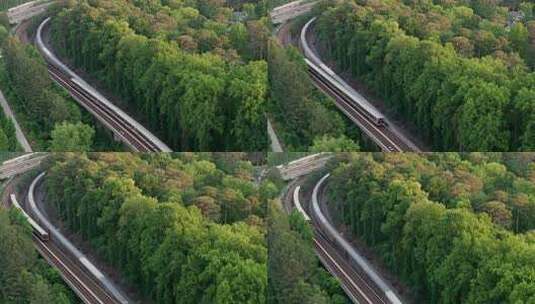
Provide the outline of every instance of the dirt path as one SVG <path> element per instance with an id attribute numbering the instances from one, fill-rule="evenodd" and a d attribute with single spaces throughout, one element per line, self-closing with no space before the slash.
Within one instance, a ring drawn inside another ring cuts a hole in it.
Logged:
<path id="1" fill-rule="evenodd" d="M 280 43 L 285 47 L 291 44 L 293 44 L 292 37 L 290 31 L 291 27 L 293 23 L 292 21 L 289 21 L 285 23 L 281 25 L 281 26 L 277 32 L 277 38 Z"/>
<path id="2" fill-rule="evenodd" d="M 21 42 L 25 44 L 29 44 L 33 42 L 33 37 L 30 37 L 27 32 L 28 28 L 31 24 L 31 18 L 27 20 L 22 22 L 18 25 L 14 34 L 17 38 L 18 37 Z"/>

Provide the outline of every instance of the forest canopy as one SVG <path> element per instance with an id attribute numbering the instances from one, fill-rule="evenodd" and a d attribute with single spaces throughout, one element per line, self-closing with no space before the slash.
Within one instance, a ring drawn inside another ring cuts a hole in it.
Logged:
<path id="1" fill-rule="evenodd" d="M 534 3 L 526 1 L 399 1 L 361 1 L 346 0 L 342 1 L 324 1 L 315 9 L 319 16 L 315 29 L 318 38 L 341 69 L 349 72 L 372 89 L 376 95 L 384 100 L 385 105 L 398 115 L 411 122 L 431 145 L 434 151 L 528 151 L 535 148 L 535 65 L 535 30 Z"/>
<path id="2" fill-rule="evenodd" d="M 61 125 L 66 125 L 79 130 L 89 129 L 94 134 L 94 129 L 81 121 L 91 119 L 84 119 L 79 107 L 65 92 L 55 85 L 49 77 L 46 67 L 35 47 L 21 43 L 17 37 L 0 36 L 0 46 L 2 53 L 0 64 L 0 87 L 8 103 L 15 113 L 21 126 L 26 133 L 31 144 L 35 150 L 45 151 L 50 150 L 52 145 L 50 142 L 54 131 L 61 132 Z M 0 150 L 7 151 L 14 151 L 19 150 L 13 123 L 2 115 L 0 119 Z M 86 150 L 100 149 L 93 144 L 92 135 L 86 140 L 86 144 L 79 147 Z M 75 149 L 59 145 L 59 150 L 66 151 L 74 151 Z M 0 32 L 6 29 L 0 26 Z M 67 138 L 63 137 L 58 141 L 60 142 Z"/>
<path id="3" fill-rule="evenodd" d="M 91 244 L 98 254 L 116 268 L 147 297 L 158 303 L 262 303 L 266 301 L 267 277 L 267 248 L 265 237 L 266 201 L 277 195 L 277 188 L 269 182 L 258 185 L 253 182 L 253 167 L 249 161 L 243 160 L 243 154 L 154 154 L 108 153 L 78 154 L 57 154 L 45 178 L 47 201 L 55 205 L 62 220 L 71 231 L 78 233 Z"/>
<path id="4" fill-rule="evenodd" d="M 47 303 L 68 304 L 80 303 L 76 296 L 63 281 L 58 271 L 49 266 L 45 260 L 38 258 L 38 254 L 32 243 L 32 232 L 31 227 L 22 213 L 14 208 L 8 210 L 1 206 L 0 208 L 0 303 L 20 303 L 43 304 Z"/>
<path id="5" fill-rule="evenodd" d="M 314 151 L 318 150 L 325 151 L 359 151 L 359 144 L 353 139 L 345 136 L 354 124 L 340 114 L 333 101 L 322 93 L 309 82 L 302 80 L 307 78 L 307 70 L 305 62 L 297 49 L 291 46 L 283 47 L 273 39 L 269 39 L 269 48 L 268 64 L 269 74 L 269 93 L 270 97 L 269 110 L 270 116 L 277 132 L 282 141 L 286 151 Z"/>
<path id="6" fill-rule="evenodd" d="M 115 1 L 74 1 L 53 18 L 51 32 L 54 48 L 62 55 L 71 59 L 74 64 L 94 76 L 138 113 L 148 125 L 153 130 L 174 150 L 185 151 L 199 150 L 204 151 L 261 151 L 267 149 L 266 120 L 264 116 L 267 90 L 266 40 L 269 33 L 264 19 L 259 19 L 265 8 L 262 2 L 257 4 L 237 2 L 229 7 L 224 2 L 210 1 L 134 1 L 119 0 Z"/>
<path id="7" fill-rule="evenodd" d="M 469 154 L 447 153 L 415 154 L 372 154 L 362 153 L 339 155 L 341 161 L 336 165 L 328 184 L 332 212 L 357 236 L 368 244 L 391 270 L 412 289 L 420 302 L 433 303 L 530 303 L 535 301 L 535 282 L 533 276 L 535 260 L 535 154 L 473 153 Z"/>

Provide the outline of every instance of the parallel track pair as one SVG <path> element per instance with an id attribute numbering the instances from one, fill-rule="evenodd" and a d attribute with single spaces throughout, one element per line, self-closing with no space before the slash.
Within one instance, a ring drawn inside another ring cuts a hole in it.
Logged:
<path id="1" fill-rule="evenodd" d="M 50 20 L 50 18 L 46 18 L 39 26 L 37 30 L 36 41 L 37 46 L 43 55 L 47 63 L 48 72 L 53 80 L 68 91 L 81 105 L 106 125 L 119 138 L 129 146 L 136 152 L 171 152 L 171 149 L 150 132 L 121 110 L 114 105 L 77 75 L 64 64 L 48 49 L 43 40 L 42 34 L 43 29 Z"/>
<path id="2" fill-rule="evenodd" d="M 418 151 L 418 148 L 405 142 L 407 139 L 402 138 L 392 131 L 384 115 L 371 104 L 361 95 L 350 87 L 345 82 L 320 60 L 320 59 L 312 50 L 308 44 L 307 38 L 307 33 L 309 28 L 316 18 L 315 16 L 305 24 L 301 31 L 299 44 L 304 54 L 309 74 L 316 86 L 334 98 L 337 107 L 356 124 L 373 140 L 374 140 L 383 151 L 388 152 Z"/>
<path id="3" fill-rule="evenodd" d="M 319 192 L 329 174 L 327 174 L 315 185 L 312 196 L 311 217 L 307 214 L 300 202 L 300 186 L 294 187 L 293 201 L 296 208 L 303 216 L 306 221 L 310 222 L 314 229 L 314 243 L 316 250 L 322 261 L 329 271 L 338 277 L 345 291 L 352 300 L 359 303 L 380 304 L 384 303 L 401 304 L 400 300 L 390 287 L 383 280 L 360 254 L 354 250 L 348 242 L 343 239 L 340 235 L 328 221 L 321 211 L 318 200 Z"/>

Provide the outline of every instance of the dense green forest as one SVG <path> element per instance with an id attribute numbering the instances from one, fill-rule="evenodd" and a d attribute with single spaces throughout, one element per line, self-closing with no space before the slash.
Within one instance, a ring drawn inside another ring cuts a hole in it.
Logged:
<path id="1" fill-rule="evenodd" d="M 180 151 L 201 150 L 261 151 L 267 149 L 266 120 L 264 116 L 267 90 L 266 40 L 269 34 L 265 19 L 257 19 L 266 13 L 264 2 L 182 1 L 74 1 L 53 19 L 52 30 L 53 41 L 57 51 L 94 76 L 113 92 L 122 98 L 172 149 Z"/>
<path id="2" fill-rule="evenodd" d="M 10 152 L 4 151 L 0 151 L 0 163 L 2 163 L 7 160 L 17 157 L 23 154 L 25 152 L 18 152 L 8 151 Z"/>
<path id="3" fill-rule="evenodd" d="M 350 303 L 340 286 L 338 281 L 321 266 L 320 262 L 313 249 L 313 232 L 311 227 L 296 210 L 288 216 L 280 208 L 280 202 L 272 201 L 269 207 L 269 230 L 268 234 L 269 254 L 268 271 L 269 275 L 268 284 L 268 304 L 299 304 L 303 303 L 326 304 L 339 304 Z"/>
<path id="4" fill-rule="evenodd" d="M 349 151 L 359 151 L 359 144 L 352 138 L 359 138 L 354 135 L 356 127 L 336 109 L 334 102 L 318 90 L 309 82 L 301 81 L 308 78 L 307 69 L 303 57 L 296 48 L 291 46 L 285 48 L 272 38 L 269 42 L 269 86 L 270 102 L 268 111 L 273 120 L 277 135 L 282 139 L 285 151 L 330 151 L 334 152 Z M 352 134 L 348 138 L 347 134 Z"/>
<path id="5" fill-rule="evenodd" d="M 266 302 L 267 276 L 267 253 L 265 219 L 267 201 L 278 194 L 277 188 L 269 181 L 258 185 L 253 182 L 253 167 L 249 161 L 243 160 L 244 154 L 195 154 L 191 153 L 165 154 L 97 153 L 87 154 L 57 154 L 45 179 L 48 202 L 54 202 L 60 216 L 68 228 L 90 242 L 99 255 L 116 268 L 147 297 L 158 303 L 262 303 Z"/>
<path id="6" fill-rule="evenodd" d="M 21 149 L 17 140 L 15 127 L 11 119 L 7 118 L 2 111 L 0 114 L 0 151 L 20 151 Z"/>
<path id="7" fill-rule="evenodd" d="M 10 8 L 23 4 L 32 0 L 0 0 L 0 11 L 4 11 L 9 9 Z"/>
<path id="8" fill-rule="evenodd" d="M 79 151 L 115 149 L 121 150 L 119 145 L 111 142 L 111 138 L 101 126 L 92 127 L 95 123 L 93 118 L 87 112 L 83 113 L 75 101 L 71 99 L 67 92 L 53 83 L 49 76 L 44 62 L 35 47 L 21 43 L 15 36 L 8 36 L 6 27 L 0 26 L 0 40 L 2 55 L 0 62 L 0 88 L 15 114 L 34 150 L 41 151 Z M 5 119 L 0 121 L 7 134 L 8 149 L 14 152 L 16 143 L 11 121 L 3 123 Z M 2 133 L 0 133 L 0 150 L 2 146 Z"/>
<path id="9" fill-rule="evenodd" d="M 483 153 L 379 154 L 339 154 L 340 162 L 336 165 L 328 184 L 332 214 L 338 214 L 341 221 L 357 236 L 368 244 L 391 270 L 399 275 L 400 279 L 412 288 L 419 302 L 430 303 L 531 303 L 535 301 L 535 283 L 533 275 L 535 259 L 535 154 L 529 153 L 519 154 Z"/>
<path id="10" fill-rule="evenodd" d="M 315 9 L 319 16 L 315 29 L 318 37 L 331 57 L 335 59 L 342 70 L 347 70 L 373 90 L 375 94 L 383 99 L 387 107 L 414 124 L 418 129 L 419 134 L 430 143 L 435 151 L 527 151 L 535 148 L 535 72 L 535 36 L 534 3 L 526 1 L 464 1 L 460 0 L 442 1 L 376 1 L 346 1 L 324 1 Z"/>
<path id="11" fill-rule="evenodd" d="M 52 268 L 42 259 L 38 258 L 38 254 L 32 244 L 31 227 L 23 216 L 18 210 L 14 209 L 6 210 L 0 205 L 0 303 L 14 303 L 47 304 L 54 303 L 61 304 L 80 303 L 75 294 L 64 284 L 58 272 Z"/>

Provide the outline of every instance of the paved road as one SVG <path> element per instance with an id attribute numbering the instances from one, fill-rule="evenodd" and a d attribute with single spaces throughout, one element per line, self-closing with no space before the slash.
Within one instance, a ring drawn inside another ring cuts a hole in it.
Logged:
<path id="1" fill-rule="evenodd" d="M 0 103 L 3 109 L 5 116 L 13 121 L 15 127 L 16 133 L 16 137 L 21 147 L 23 148 L 24 152 L 33 152 L 31 147 L 14 115 L 2 92 L 0 90 Z"/>
<path id="2" fill-rule="evenodd" d="M 268 133 L 270 138 L 271 146 L 271 150 L 274 152 L 283 152 L 283 150 L 280 142 L 273 128 L 269 119 L 268 118 L 267 123 Z"/>

